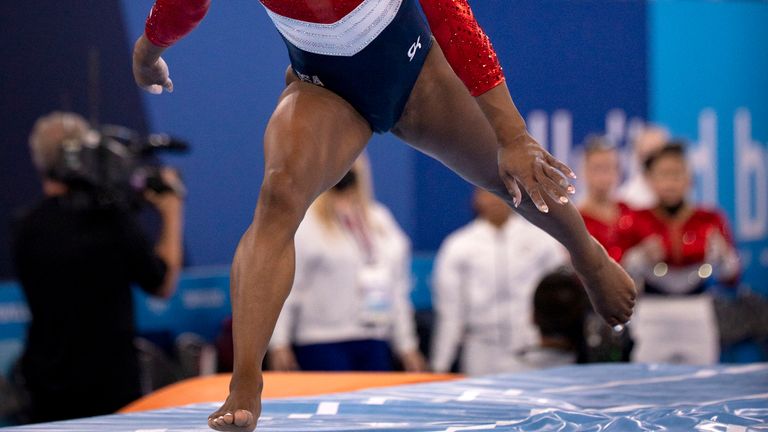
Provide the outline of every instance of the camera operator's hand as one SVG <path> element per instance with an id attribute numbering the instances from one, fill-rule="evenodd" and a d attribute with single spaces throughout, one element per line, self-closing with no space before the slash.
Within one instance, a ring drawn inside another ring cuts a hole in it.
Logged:
<path id="1" fill-rule="evenodd" d="M 170 216 L 176 213 L 180 213 L 183 208 L 183 199 L 178 195 L 172 192 L 159 193 L 152 191 L 146 191 L 144 194 L 144 198 L 157 209 L 161 216 L 165 217 Z"/>
<path id="2" fill-rule="evenodd" d="M 162 220 L 162 230 L 154 251 L 165 263 L 167 267 L 166 277 L 158 291 L 158 295 L 166 298 L 171 296 L 175 290 L 178 277 L 182 266 L 183 248 L 182 244 L 183 218 L 183 197 L 179 194 L 171 191 L 160 193 L 149 190 L 144 193 L 145 199 L 153 205 L 159 212 Z M 162 169 L 161 176 L 165 183 L 171 185 L 177 184 L 181 186 L 181 180 L 176 170 L 167 167 Z"/>
<path id="3" fill-rule="evenodd" d="M 163 183 L 169 186 L 172 191 L 161 193 L 150 190 L 144 192 L 145 199 L 150 203 L 164 216 L 172 216 L 167 213 L 172 213 L 181 212 L 183 205 L 183 193 L 180 193 L 185 190 L 183 183 L 178 173 L 175 169 L 169 167 L 165 167 L 159 172 Z"/>
<path id="4" fill-rule="evenodd" d="M 133 57 L 133 72 L 136 83 L 142 88 L 152 94 L 161 94 L 164 89 L 169 92 L 173 92 L 173 84 L 169 76 L 169 70 L 167 64 L 160 56 L 164 49 L 153 44 L 143 34 L 136 42 L 134 46 Z"/>

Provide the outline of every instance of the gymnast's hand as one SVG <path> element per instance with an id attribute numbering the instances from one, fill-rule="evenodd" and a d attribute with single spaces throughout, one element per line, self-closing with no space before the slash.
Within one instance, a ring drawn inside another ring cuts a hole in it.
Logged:
<path id="1" fill-rule="evenodd" d="M 167 64 L 160 56 L 164 49 L 153 44 L 143 35 L 135 42 L 133 56 L 133 72 L 135 80 L 138 86 L 152 94 L 161 94 L 164 89 L 169 92 L 173 92 L 173 84 L 169 76 L 169 70 Z"/>
<path id="2" fill-rule="evenodd" d="M 564 204 L 569 202 L 568 195 L 575 193 L 575 189 L 570 183 L 569 178 L 576 179 L 575 174 L 568 166 L 555 158 L 529 135 L 524 121 L 511 98 L 506 83 L 502 82 L 498 86 L 475 98 L 496 133 L 499 142 L 498 163 L 499 173 L 513 200 L 515 206 L 519 206 L 523 197 L 520 186 L 525 190 L 540 212 L 548 213 L 549 208 L 545 200 L 546 195 L 556 203 Z"/>
<path id="3" fill-rule="evenodd" d="M 512 197 L 516 207 L 522 202 L 522 194 L 519 186 L 522 185 L 539 211 L 546 213 L 550 210 L 543 196 L 549 196 L 555 203 L 564 204 L 569 202 L 568 194 L 576 193 L 568 178 L 576 177 L 569 167 L 554 157 L 533 139 L 526 131 L 522 134 L 502 144 L 498 154 L 498 160 L 500 175 Z"/>

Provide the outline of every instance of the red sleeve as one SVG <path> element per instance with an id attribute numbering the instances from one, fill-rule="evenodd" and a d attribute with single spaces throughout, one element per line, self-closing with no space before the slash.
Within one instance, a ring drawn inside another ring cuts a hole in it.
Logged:
<path id="1" fill-rule="evenodd" d="M 168 47 L 191 32 L 205 16 L 210 6 L 210 0 L 156 0 L 149 16 L 146 21 L 145 32 L 146 36 L 150 42 L 159 47 Z"/>
<path id="2" fill-rule="evenodd" d="M 429 23 L 431 30 L 453 70 L 464 83 L 473 96 L 478 96 L 497 86 L 505 80 L 500 63 L 489 39 L 477 22 L 467 0 L 419 0 Z"/>

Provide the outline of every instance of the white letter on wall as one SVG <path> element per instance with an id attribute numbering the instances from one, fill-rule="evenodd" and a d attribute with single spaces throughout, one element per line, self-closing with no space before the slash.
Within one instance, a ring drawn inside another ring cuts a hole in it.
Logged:
<path id="1" fill-rule="evenodd" d="M 758 240 L 764 238 L 768 232 L 768 184 L 766 152 L 759 143 L 752 140 L 751 127 L 751 114 L 747 109 L 741 108 L 736 113 L 734 119 L 734 140 L 736 156 L 736 204 L 738 236 L 740 240 Z"/>
<path id="2" fill-rule="evenodd" d="M 717 179 L 718 175 L 717 156 L 717 116 L 713 109 L 704 109 L 699 116 L 699 136 L 698 145 L 689 151 L 689 162 L 691 165 L 695 179 L 694 183 L 695 201 L 706 204 L 715 205 L 718 203 L 717 188 L 718 184 Z"/>

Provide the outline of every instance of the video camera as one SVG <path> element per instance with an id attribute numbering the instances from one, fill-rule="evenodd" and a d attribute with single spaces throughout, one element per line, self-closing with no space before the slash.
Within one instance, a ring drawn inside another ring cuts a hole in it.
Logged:
<path id="1" fill-rule="evenodd" d="M 143 136 L 137 132 L 125 127 L 113 125 L 105 125 L 97 131 L 91 131 L 83 139 L 69 139 L 62 143 L 62 152 L 57 164 L 48 172 L 48 177 L 66 184 L 73 195 L 83 197 L 89 205 L 130 209 L 140 207 L 144 201 L 143 195 L 147 190 L 162 193 L 172 192 L 184 196 L 186 192 L 182 184 L 168 184 L 160 174 L 164 168 L 155 155 L 159 152 L 187 153 L 190 145 L 183 141 L 165 134 L 154 134 Z"/>

